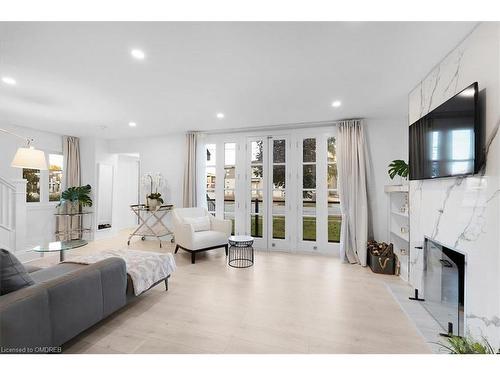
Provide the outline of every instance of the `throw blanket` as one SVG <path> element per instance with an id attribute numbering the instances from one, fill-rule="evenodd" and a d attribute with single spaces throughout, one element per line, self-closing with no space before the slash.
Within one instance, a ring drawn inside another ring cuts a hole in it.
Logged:
<path id="1" fill-rule="evenodd" d="M 92 264 L 111 257 L 118 257 L 124 259 L 127 273 L 130 277 L 133 283 L 134 293 L 137 296 L 168 276 L 176 269 L 176 265 L 173 255 L 169 253 L 162 253 L 125 249 L 120 250 L 110 250 L 90 255 L 79 256 L 63 262 L 65 263 Z"/>

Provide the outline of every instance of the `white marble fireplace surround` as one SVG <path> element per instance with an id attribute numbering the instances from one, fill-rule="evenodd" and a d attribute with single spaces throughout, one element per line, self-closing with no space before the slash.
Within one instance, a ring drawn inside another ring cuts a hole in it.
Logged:
<path id="1" fill-rule="evenodd" d="M 486 129 L 485 142 L 489 147 L 485 169 L 480 175 L 464 178 L 447 178 L 419 181 L 410 181 L 410 284 L 425 295 L 422 277 L 423 257 L 422 251 L 414 247 L 423 246 L 425 235 L 448 247 L 464 253 L 466 257 L 465 294 L 465 332 L 477 338 L 486 337 L 498 348 L 500 344 L 500 205 L 500 144 L 500 134 L 495 137 L 500 119 L 500 22 L 480 24 L 423 79 L 409 94 L 409 125 L 414 122 L 475 81 L 479 84 L 483 120 Z"/>

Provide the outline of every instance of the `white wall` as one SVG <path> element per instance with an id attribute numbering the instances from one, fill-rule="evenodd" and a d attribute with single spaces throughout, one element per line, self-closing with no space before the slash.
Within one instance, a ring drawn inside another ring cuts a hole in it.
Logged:
<path id="1" fill-rule="evenodd" d="M 113 226 L 118 230 L 120 230 L 133 227 L 137 225 L 137 219 L 134 213 L 130 210 L 129 206 L 138 203 L 139 173 L 139 157 L 133 157 L 125 155 L 118 155 L 116 172 L 115 189 L 113 211 Z"/>
<path id="2" fill-rule="evenodd" d="M 110 140 L 108 151 L 111 153 L 123 154 L 128 153 L 138 153 L 140 156 L 140 161 L 141 175 L 147 172 L 158 172 L 162 174 L 167 182 L 162 192 L 166 204 L 173 204 L 177 207 L 182 207 L 182 193 L 184 166 L 185 148 L 185 137 L 184 133 L 179 133 L 162 137 L 146 138 L 141 138 L 118 140 Z M 146 192 L 141 191 L 141 202 L 144 202 Z"/>
<path id="3" fill-rule="evenodd" d="M 416 250 L 414 246 L 421 246 L 426 236 L 446 246 L 466 254 L 465 308 L 466 320 L 466 330 L 478 338 L 485 334 L 496 348 L 500 342 L 500 273 L 499 218 L 500 136 L 496 133 L 500 119 L 500 23 L 482 23 L 426 76 L 409 95 L 409 123 L 412 123 L 475 81 L 479 83 L 480 99 L 483 104 L 481 113 L 486 129 L 486 139 L 492 138 L 484 174 L 466 178 L 448 178 L 410 182 L 410 281 L 412 285 L 425 293 L 422 277 L 424 265 L 423 252 Z"/>
<path id="4" fill-rule="evenodd" d="M 408 132 L 405 126 L 407 119 L 369 119 L 365 120 L 365 133 L 368 147 L 369 173 L 368 186 L 373 228 L 374 239 L 378 241 L 389 241 L 388 232 L 388 197 L 384 190 L 385 185 L 401 183 L 398 177 L 393 180 L 391 180 L 387 172 L 389 163 L 395 159 L 402 159 L 407 161 L 407 146 Z"/>

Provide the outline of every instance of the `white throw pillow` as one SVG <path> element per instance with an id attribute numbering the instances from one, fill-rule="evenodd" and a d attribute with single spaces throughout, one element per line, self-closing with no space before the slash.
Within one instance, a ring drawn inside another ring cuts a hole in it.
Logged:
<path id="1" fill-rule="evenodd" d="M 195 232 L 204 231 L 208 231 L 211 229 L 209 216 L 205 216 L 201 217 L 188 217 L 184 218 L 184 223 L 192 225 Z"/>

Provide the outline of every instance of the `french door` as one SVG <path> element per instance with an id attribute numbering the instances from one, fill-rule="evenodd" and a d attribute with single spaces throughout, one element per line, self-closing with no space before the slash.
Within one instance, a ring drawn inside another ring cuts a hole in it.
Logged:
<path id="1" fill-rule="evenodd" d="M 340 203 L 337 192 L 337 181 L 335 129 L 320 129 L 301 129 L 278 132 L 274 134 L 218 134 L 205 139 L 206 204 L 210 212 L 218 217 L 231 220 L 233 224 L 232 233 L 241 235 L 248 234 L 255 238 L 256 249 L 332 253 L 338 252 L 341 222 Z"/>
<path id="2" fill-rule="evenodd" d="M 290 177 L 289 165 L 286 159 L 289 157 L 290 143 L 288 136 L 266 136 L 264 137 L 250 137 L 247 142 L 247 200 L 246 204 L 247 212 L 247 232 L 255 238 L 255 245 L 260 248 L 264 248 L 272 250 L 285 250 L 290 249 L 290 231 L 289 212 L 290 206 L 288 193 L 289 189 Z"/>

